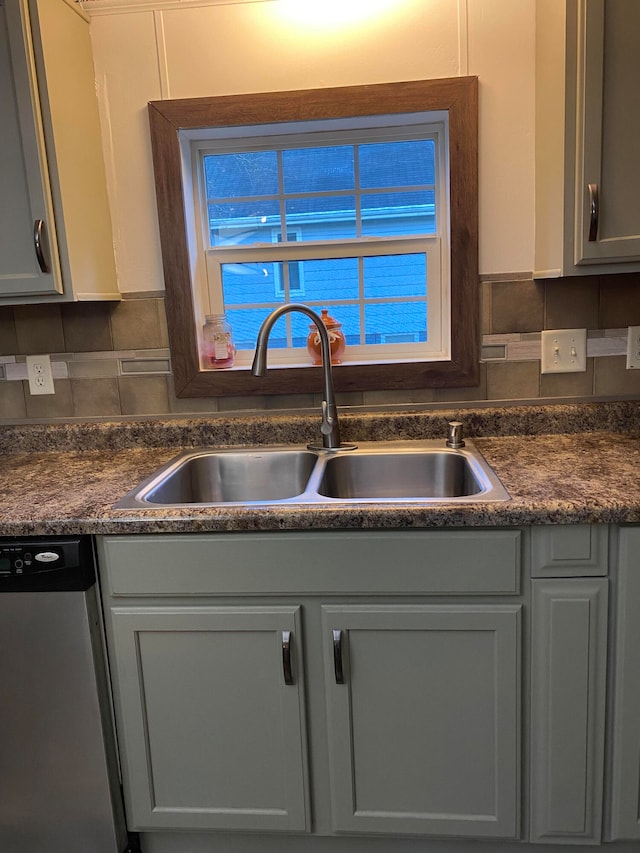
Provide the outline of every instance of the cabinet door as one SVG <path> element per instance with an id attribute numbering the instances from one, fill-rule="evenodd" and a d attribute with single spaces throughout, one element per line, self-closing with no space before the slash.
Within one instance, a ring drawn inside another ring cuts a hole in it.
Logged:
<path id="1" fill-rule="evenodd" d="M 582 0 L 579 21 L 579 43 L 583 46 L 578 55 L 578 103 L 584 106 L 577 116 L 578 144 L 577 176 L 579 181 L 577 197 L 581 202 L 576 212 L 575 263 L 596 263 L 611 260 L 640 260 L 640 173 L 637 150 L 640 133 L 640 112 L 638 108 L 637 82 L 640 76 L 640 55 L 636 38 L 640 30 L 640 2 L 633 0 Z M 592 227 L 589 186 L 597 189 L 597 227 Z"/>
<path id="2" fill-rule="evenodd" d="M 112 608 L 112 665 L 115 671 L 116 709 L 123 766 L 123 778 L 130 829 L 185 828 L 216 828 L 254 830 L 307 830 L 308 795 L 304 717 L 300 610 L 296 607 L 165 607 L 161 608 Z"/>
<path id="3" fill-rule="evenodd" d="M 640 840 L 640 595 L 640 526 L 620 529 L 617 601 L 616 651 L 614 690 L 612 806 L 611 838 L 616 839 Z"/>
<path id="4" fill-rule="evenodd" d="M 333 820 L 336 831 L 513 838 L 519 833 L 520 645 L 520 606 L 371 606 L 327 606 L 323 608 L 326 680 L 329 726 Z"/>
<path id="5" fill-rule="evenodd" d="M 62 289 L 49 178 L 27 7 L 23 0 L 5 0 L 0 5 L 0 102 L 3 106 L 0 127 L 0 184 L 2 199 L 0 210 L 0 296 L 22 296 L 57 293 Z M 36 250 L 35 233 L 39 232 L 39 255 Z"/>
<path id="6" fill-rule="evenodd" d="M 533 581 L 531 723 L 531 840 L 540 843 L 599 843 L 601 839 L 607 638 L 607 579 L 542 579 Z"/>

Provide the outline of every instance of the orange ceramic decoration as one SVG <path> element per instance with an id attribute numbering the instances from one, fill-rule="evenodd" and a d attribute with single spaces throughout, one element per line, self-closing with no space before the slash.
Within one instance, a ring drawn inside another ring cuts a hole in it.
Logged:
<path id="1" fill-rule="evenodd" d="M 342 324 L 329 315 L 327 309 L 322 309 L 321 314 L 321 318 L 327 329 L 329 339 L 332 364 L 340 364 L 346 347 L 346 342 L 345 337 L 342 331 Z M 314 365 L 322 365 L 322 358 L 320 336 L 316 326 L 313 322 L 310 326 L 310 331 L 307 340 L 307 349 Z"/>

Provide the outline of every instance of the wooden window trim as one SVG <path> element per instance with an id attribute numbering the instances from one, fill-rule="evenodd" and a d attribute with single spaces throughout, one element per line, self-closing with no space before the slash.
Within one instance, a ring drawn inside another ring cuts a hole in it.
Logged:
<path id="1" fill-rule="evenodd" d="M 430 111 L 449 111 L 451 319 L 451 359 L 447 361 L 356 365 L 345 363 L 334 369 L 334 382 L 337 391 L 475 386 L 479 381 L 478 191 L 478 77 L 457 77 L 431 80 L 283 92 L 153 101 L 148 106 L 165 284 L 168 327 L 176 396 L 189 397 L 309 393 L 322 391 L 322 372 L 314 367 L 276 367 L 261 378 L 253 377 L 249 370 L 205 371 L 200 366 L 187 239 L 179 131 L 200 128 L 268 124 L 384 114 L 397 114 Z"/>

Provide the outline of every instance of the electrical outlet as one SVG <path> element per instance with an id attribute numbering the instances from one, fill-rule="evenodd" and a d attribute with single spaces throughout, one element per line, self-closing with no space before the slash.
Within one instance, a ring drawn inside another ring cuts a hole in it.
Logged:
<path id="1" fill-rule="evenodd" d="M 27 356 L 26 360 L 30 394 L 34 395 L 55 394 L 54 384 L 51 363 L 49 355 L 37 355 L 35 356 Z"/>
<path id="2" fill-rule="evenodd" d="M 586 372 L 586 329 L 566 329 L 560 330 L 542 331 L 541 336 L 541 373 Z"/>
<path id="3" fill-rule="evenodd" d="M 626 369 L 640 369 L 640 326 L 628 326 L 627 352 Z"/>

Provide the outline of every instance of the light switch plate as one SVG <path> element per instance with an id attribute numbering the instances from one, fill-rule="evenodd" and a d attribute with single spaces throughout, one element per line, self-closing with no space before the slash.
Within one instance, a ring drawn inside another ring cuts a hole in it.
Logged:
<path id="1" fill-rule="evenodd" d="M 549 330 L 541 332 L 541 373 L 545 373 L 586 372 L 586 329 L 564 329 L 562 330 Z"/>

